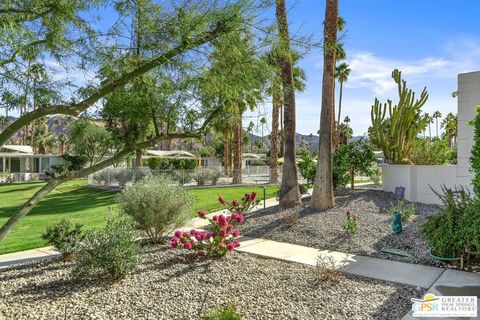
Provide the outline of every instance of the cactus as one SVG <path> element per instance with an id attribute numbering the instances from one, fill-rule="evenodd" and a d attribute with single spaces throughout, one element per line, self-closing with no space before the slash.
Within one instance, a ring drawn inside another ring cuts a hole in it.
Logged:
<path id="1" fill-rule="evenodd" d="M 411 164 L 409 157 L 413 143 L 420 132 L 428 125 L 429 119 L 427 115 L 421 113 L 421 109 L 428 99 L 428 94 L 426 88 L 423 89 L 419 99 L 415 99 L 415 94 L 411 89 L 407 89 L 406 81 L 401 79 L 401 71 L 395 69 L 392 73 L 392 77 L 397 85 L 398 89 L 399 99 L 398 104 L 392 107 L 392 101 L 388 99 L 386 103 L 382 103 L 376 98 L 371 110 L 371 118 L 372 122 L 371 135 L 371 139 L 373 143 L 382 149 L 386 161 L 391 164 Z"/>

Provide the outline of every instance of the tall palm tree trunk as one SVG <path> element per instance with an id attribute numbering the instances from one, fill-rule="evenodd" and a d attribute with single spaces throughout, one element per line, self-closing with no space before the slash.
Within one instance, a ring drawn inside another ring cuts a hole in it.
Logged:
<path id="1" fill-rule="evenodd" d="M 224 171 L 226 176 L 229 176 L 229 136 L 227 130 L 227 128 L 225 128 L 223 133 L 224 143 Z"/>
<path id="2" fill-rule="evenodd" d="M 285 141 L 284 160 L 282 178 L 282 183 L 280 191 L 280 207 L 292 207 L 301 204 L 301 196 L 299 191 L 295 149 L 296 149 L 296 122 L 295 89 L 293 77 L 292 62 L 290 47 L 290 40 L 287 21 L 285 0 L 276 0 L 276 15 L 278 28 L 280 39 L 280 49 L 279 62 L 280 64 L 284 98 L 284 117 Z"/>
<path id="3" fill-rule="evenodd" d="M 342 99 L 343 85 L 343 81 L 340 81 L 339 96 L 339 105 L 338 112 L 337 125 L 339 125 L 341 120 L 341 115 Z"/>
<path id="4" fill-rule="evenodd" d="M 234 141 L 233 164 L 233 175 L 232 184 L 242 184 L 242 118 L 240 113 L 237 125 L 234 132 Z"/>
<path id="5" fill-rule="evenodd" d="M 280 156 L 283 157 L 284 155 L 284 145 L 285 147 L 284 140 L 284 129 L 283 125 L 284 121 L 283 122 L 284 116 L 284 112 L 283 101 L 281 101 L 280 104 L 280 145 L 279 143 L 280 151 Z"/>
<path id="6" fill-rule="evenodd" d="M 278 183 L 278 147 L 279 149 L 278 140 L 279 114 L 281 103 L 281 98 L 280 94 L 281 86 L 279 77 L 275 77 L 272 98 L 272 128 L 270 136 L 270 157 L 269 162 L 270 172 L 270 176 L 269 183 Z"/>
<path id="7" fill-rule="evenodd" d="M 312 195 L 310 205 L 313 209 L 321 210 L 334 207 L 334 198 L 332 172 L 332 116 L 334 93 L 333 88 L 334 82 L 335 56 L 336 48 L 335 44 L 337 37 L 338 7 L 338 0 L 327 0 L 326 3 L 324 35 L 324 64 L 322 90 L 322 103 L 320 124 L 319 147 L 319 151 L 315 181 Z"/>

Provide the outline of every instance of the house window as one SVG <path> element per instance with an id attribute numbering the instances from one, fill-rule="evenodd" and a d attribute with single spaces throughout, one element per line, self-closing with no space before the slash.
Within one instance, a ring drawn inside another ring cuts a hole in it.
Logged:
<path id="1" fill-rule="evenodd" d="M 40 171 L 41 173 L 45 172 L 49 167 L 50 169 L 50 158 L 46 157 L 42 157 L 41 160 L 41 166 Z"/>
<path id="2" fill-rule="evenodd" d="M 19 173 L 21 172 L 20 167 L 20 158 L 11 158 L 11 163 L 10 172 L 13 173 Z"/>

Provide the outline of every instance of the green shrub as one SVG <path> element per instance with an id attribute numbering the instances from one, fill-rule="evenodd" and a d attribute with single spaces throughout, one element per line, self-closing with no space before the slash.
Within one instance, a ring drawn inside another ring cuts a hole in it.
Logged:
<path id="1" fill-rule="evenodd" d="M 120 209 L 134 219 L 140 229 L 146 233 L 152 243 L 156 243 L 160 242 L 163 235 L 169 228 L 175 228 L 179 226 L 192 216 L 192 208 L 193 198 L 188 190 L 176 184 L 171 180 L 166 178 L 155 176 L 149 176 L 128 186 L 119 194 L 117 199 Z"/>
<path id="2" fill-rule="evenodd" d="M 462 187 L 453 190 L 442 185 L 442 191 L 439 193 L 432 189 L 440 199 L 443 205 L 436 214 L 427 218 L 421 229 L 422 234 L 430 247 L 438 255 L 446 257 L 458 257 L 472 245 L 479 242 L 478 237 L 480 226 L 480 219 L 478 211 L 480 204 L 470 196 L 470 192 Z M 468 234 L 471 228 L 477 228 L 476 234 L 478 239 L 472 240 Z M 473 223 L 473 225 L 468 224 Z"/>
<path id="3" fill-rule="evenodd" d="M 332 160 L 333 164 L 332 170 L 333 182 L 333 186 L 335 190 L 344 190 L 349 181 L 348 164 L 348 155 L 338 150 L 336 150 L 333 154 Z"/>
<path id="4" fill-rule="evenodd" d="M 136 241 L 138 236 L 133 222 L 127 215 L 110 215 L 107 219 L 106 227 L 100 229 L 87 231 L 84 239 L 79 246 L 76 252 L 76 262 L 73 271 L 74 278 L 94 278 L 99 277 L 111 279 L 119 279 L 124 277 L 136 267 L 140 261 L 139 247 Z"/>
<path id="5" fill-rule="evenodd" d="M 381 166 L 380 168 L 378 165 L 374 165 L 370 170 L 370 172 L 369 176 L 373 183 L 377 185 L 380 184 L 382 176 Z"/>
<path id="6" fill-rule="evenodd" d="M 313 187 L 311 186 L 313 185 L 306 183 L 308 184 L 299 184 L 299 190 L 302 195 L 304 195 L 308 193 L 308 189 Z"/>
<path id="7" fill-rule="evenodd" d="M 75 251 L 84 237 L 81 224 L 72 224 L 68 219 L 63 219 L 58 222 L 47 227 L 45 232 L 42 236 L 43 239 L 46 240 L 49 245 L 53 245 L 56 249 L 62 253 L 65 259 L 72 257 Z"/>
<path id="8" fill-rule="evenodd" d="M 408 204 L 405 200 L 401 200 L 395 205 L 390 206 L 387 210 L 388 213 L 392 215 L 396 213 L 400 213 L 402 221 L 407 222 L 410 218 L 412 215 L 417 214 L 417 208 L 415 204 Z"/>
<path id="9" fill-rule="evenodd" d="M 409 159 L 416 165 L 445 165 L 449 163 L 451 159 L 452 150 L 450 148 L 447 141 L 436 138 L 432 140 L 428 139 L 416 139 L 412 146 L 412 147 Z"/>
<path id="10" fill-rule="evenodd" d="M 477 106 L 476 111 L 476 115 L 474 119 L 470 123 L 474 128 L 474 142 L 472 147 L 470 161 L 472 169 L 474 173 L 474 177 L 472 180 L 473 189 L 476 196 L 480 198 L 480 106 Z"/>
<path id="11" fill-rule="evenodd" d="M 156 157 L 151 157 L 147 159 L 147 165 L 150 169 L 155 170 L 191 170 L 195 169 L 197 163 L 197 159 L 175 159 Z"/>
<path id="12" fill-rule="evenodd" d="M 307 180 L 307 183 L 312 184 L 313 184 L 315 179 L 316 169 L 317 164 L 314 158 L 314 154 L 312 154 L 308 152 L 304 152 L 301 158 L 298 162 L 298 169 L 303 178 Z"/>
<path id="13" fill-rule="evenodd" d="M 233 306 L 228 306 L 230 307 L 223 308 L 219 308 L 210 312 L 200 318 L 203 320 L 241 320 L 242 316 L 237 312 L 235 307 Z"/>

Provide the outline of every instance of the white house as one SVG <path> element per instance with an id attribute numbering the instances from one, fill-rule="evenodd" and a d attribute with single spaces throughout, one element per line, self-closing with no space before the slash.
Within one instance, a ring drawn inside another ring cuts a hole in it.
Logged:
<path id="1" fill-rule="evenodd" d="M 16 181 L 26 181 L 30 180 L 34 177 L 42 178 L 44 172 L 53 165 L 60 164 L 64 161 L 61 157 L 53 155 L 45 155 L 35 154 L 31 146 L 17 145 L 5 145 L 0 147 L 0 173 L 10 173 Z"/>

